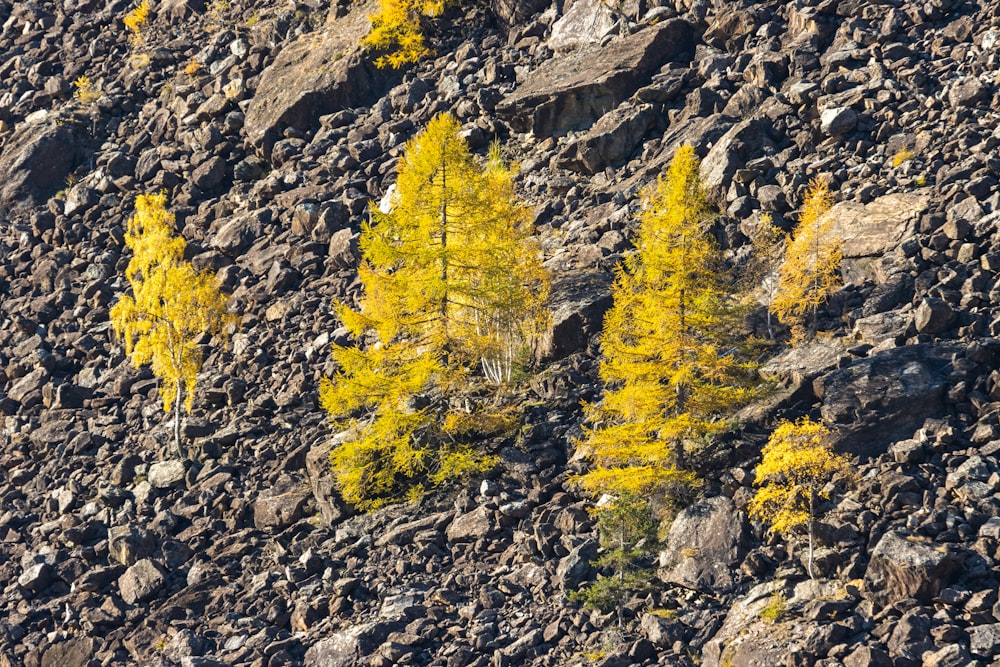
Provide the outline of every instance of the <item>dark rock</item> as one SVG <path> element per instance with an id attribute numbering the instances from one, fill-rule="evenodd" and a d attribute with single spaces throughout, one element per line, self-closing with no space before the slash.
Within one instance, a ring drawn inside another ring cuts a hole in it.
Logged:
<path id="1" fill-rule="evenodd" d="M 75 126 L 51 113 L 39 113 L 22 123 L 17 129 L 3 144 L 3 151 L 0 155 L 0 210 L 13 208 L 30 202 L 41 203 L 64 186 L 68 175 L 76 165 L 83 139 L 75 135 Z"/>
<path id="2" fill-rule="evenodd" d="M 457 516 L 447 528 L 447 537 L 450 542 L 471 542 L 491 535 L 495 527 L 493 513 L 484 507 L 478 507 L 467 513 Z"/>
<path id="3" fill-rule="evenodd" d="M 601 117 L 587 133 L 571 144 L 560 154 L 560 164 L 565 168 L 589 174 L 595 174 L 610 166 L 615 166 L 627 160 L 649 130 L 655 125 L 657 115 L 652 105 L 628 105 L 619 108 Z"/>
<path id="4" fill-rule="evenodd" d="M 948 330 L 956 320 L 957 314 L 945 301 L 934 297 L 924 297 L 915 311 L 913 322 L 918 333 L 929 334 L 937 334 Z"/>
<path id="5" fill-rule="evenodd" d="M 127 569 L 118 580 L 118 585 L 122 599 L 129 604 L 135 604 L 155 598 L 165 584 L 166 576 L 162 567 L 152 560 L 147 558 L 139 561 Z"/>
<path id="6" fill-rule="evenodd" d="M 943 588 L 949 584 L 953 575 L 959 570 L 959 561 L 943 546 L 917 541 L 898 531 L 892 531 L 883 536 L 873 551 L 865 577 L 867 590 L 877 597 L 890 603 L 901 599 L 912 598 L 928 602 Z"/>
<path id="7" fill-rule="evenodd" d="M 389 82 L 382 70 L 375 70 L 358 45 L 369 28 L 368 16 L 373 10 L 373 2 L 365 2 L 352 7 L 348 14 L 314 32 L 303 35 L 295 42 L 282 48 L 273 63 L 259 75 L 261 83 L 247 108 L 244 129 L 251 142 L 270 152 L 270 148 L 282 135 L 286 126 L 304 130 L 319 123 L 320 116 L 344 109 L 371 104 L 381 92 L 388 89 Z"/>
<path id="8" fill-rule="evenodd" d="M 627 37 L 613 40 L 604 47 L 583 49 L 563 57 L 553 58 L 531 73 L 523 83 L 497 106 L 497 112 L 519 131 L 529 131 L 540 138 L 588 128 L 607 111 L 616 107 L 650 79 L 651 75 L 662 65 L 692 52 L 693 30 L 687 21 L 672 19 L 647 28 Z"/>
<path id="9" fill-rule="evenodd" d="M 306 504 L 311 495 L 301 484 L 292 482 L 286 485 L 281 485 L 271 490 L 265 495 L 257 499 L 253 505 L 253 517 L 254 525 L 260 530 L 274 529 L 279 530 L 290 526 L 301 518 Z"/>
<path id="10" fill-rule="evenodd" d="M 612 303 L 609 278 L 605 273 L 570 273 L 554 280 L 550 296 L 551 328 L 539 346 L 542 358 L 557 359 L 585 348 L 591 336 L 601 331 L 604 315 Z"/>
<path id="11" fill-rule="evenodd" d="M 748 546 L 747 524 L 742 514 L 737 512 L 731 500 L 722 495 L 703 499 L 681 511 L 671 525 L 664 550 L 659 555 L 660 577 L 671 583 L 703 591 L 728 591 L 735 585 L 737 578 L 736 567 L 741 561 Z"/>
<path id="12" fill-rule="evenodd" d="M 89 667 L 95 652 L 95 644 L 94 639 L 87 637 L 73 637 L 49 646 L 42 655 L 40 667 Z"/>

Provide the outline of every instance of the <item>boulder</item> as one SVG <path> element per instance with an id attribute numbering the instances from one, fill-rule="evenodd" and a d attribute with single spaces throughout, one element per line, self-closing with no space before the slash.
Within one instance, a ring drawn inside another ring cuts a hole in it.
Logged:
<path id="1" fill-rule="evenodd" d="M 992 658 L 1000 654 L 1000 624 L 995 623 L 993 624 L 981 625 L 972 627 L 968 629 L 971 653 L 984 658 Z"/>
<path id="2" fill-rule="evenodd" d="M 166 580 L 165 573 L 160 565 L 150 559 L 146 558 L 137 562 L 126 570 L 118 580 L 118 584 L 121 597 L 127 604 L 136 604 L 154 598 L 164 585 Z"/>
<path id="3" fill-rule="evenodd" d="M 555 51 L 566 51 L 598 43 L 615 31 L 617 27 L 611 4 L 603 0 L 576 0 L 562 16 L 553 24 L 547 45 Z"/>
<path id="4" fill-rule="evenodd" d="M 832 136 L 839 136 L 844 135 L 850 132 L 856 127 L 858 119 L 857 113 L 851 107 L 836 107 L 823 110 L 820 115 L 820 128 L 823 133 Z"/>
<path id="5" fill-rule="evenodd" d="M 473 542 L 481 538 L 488 537 L 496 527 L 492 512 L 484 507 L 477 507 L 470 512 L 457 516 L 447 528 L 447 537 L 450 542 Z"/>
<path id="6" fill-rule="evenodd" d="M 842 440 L 855 454 L 869 455 L 880 454 L 889 443 L 909 438 L 927 417 L 940 416 L 944 409 L 944 397 L 951 368 L 952 346 L 911 345 L 887 349 L 819 377 L 813 383 L 814 394 L 822 400 L 821 413 L 825 422 L 838 428 L 844 436 Z"/>
<path id="7" fill-rule="evenodd" d="M 0 210 L 12 210 L 15 206 L 41 203 L 65 186 L 66 178 L 76 165 L 80 157 L 80 148 L 85 142 L 75 134 L 76 124 L 65 122 L 52 113 L 38 112 L 29 116 L 2 145 L 4 150 L 0 154 Z"/>
<path id="8" fill-rule="evenodd" d="M 913 323 L 918 333 L 931 335 L 941 333 L 949 329 L 957 318 L 957 314 L 948 303 L 939 298 L 933 297 L 924 297 L 914 312 Z"/>
<path id="9" fill-rule="evenodd" d="M 146 528 L 130 525 L 117 526 L 111 527 L 108 531 L 108 550 L 110 558 L 126 566 L 130 566 L 142 559 L 152 555 L 155 548 L 155 540 Z"/>
<path id="10" fill-rule="evenodd" d="M 646 134 L 656 125 L 658 114 L 652 104 L 636 104 L 628 103 L 601 117 L 587 133 L 566 147 L 559 156 L 560 165 L 565 168 L 588 174 L 595 174 L 610 166 L 614 166 L 626 161 L 639 145 Z"/>
<path id="11" fill-rule="evenodd" d="M 253 519 L 255 527 L 259 530 L 280 530 L 290 526 L 302 518 L 305 507 L 312 494 L 301 483 L 291 482 L 279 485 L 257 499 L 253 505 Z"/>
<path id="12" fill-rule="evenodd" d="M 155 463 L 150 466 L 147 477 L 150 484 L 153 488 L 166 489 L 182 486 L 185 480 L 186 468 L 186 462 L 179 460 L 170 460 Z"/>
<path id="13" fill-rule="evenodd" d="M 737 170 L 745 167 L 748 161 L 762 154 L 764 146 L 771 143 L 769 132 L 771 123 L 763 119 L 747 119 L 734 124 L 711 148 L 701 162 L 701 175 L 703 183 L 707 190 L 717 196 L 721 196 L 729 186 Z"/>
<path id="14" fill-rule="evenodd" d="M 865 588 L 886 605 L 909 597 L 928 603 L 951 581 L 951 577 L 959 571 L 960 565 L 955 556 L 943 545 L 918 541 L 899 531 L 891 531 L 884 535 L 874 549 L 865 576 Z"/>
<path id="15" fill-rule="evenodd" d="M 745 554 L 748 546 L 748 527 L 742 514 L 737 511 L 731 500 L 722 495 L 703 499 L 683 510 L 672 523 L 665 548 L 659 555 L 660 577 L 667 582 L 706 592 L 725 592 L 732 589 L 737 579 L 735 570 Z"/>
<path id="16" fill-rule="evenodd" d="M 895 250 L 902 243 L 916 235 L 920 219 L 929 207 L 929 196 L 922 192 L 910 193 L 894 193 L 880 197 L 867 204 L 851 201 L 837 202 L 826 215 L 836 221 L 836 228 L 843 241 L 842 253 L 843 259 L 841 269 L 846 283 L 859 283 L 869 278 L 879 278 L 872 269 L 875 260 Z"/>
<path id="17" fill-rule="evenodd" d="M 310 647 L 305 654 L 304 663 L 306 667 L 351 667 L 362 663 L 362 658 L 371 654 L 379 647 L 388 635 L 391 626 L 384 623 L 365 623 L 334 632 L 328 637 Z"/>
<path id="18" fill-rule="evenodd" d="M 641 86 L 649 82 L 652 75 L 664 64 L 693 54 L 693 27 L 682 19 L 671 19 L 621 38 L 614 39 L 604 46 L 581 49 L 565 56 L 552 58 L 529 74 L 518 88 L 497 105 L 497 114 L 519 132 L 531 132 L 538 138 L 560 135 L 572 130 L 587 130 L 599 118 L 628 98 Z"/>
<path id="19" fill-rule="evenodd" d="M 274 143 L 281 138 L 286 127 L 306 130 L 319 123 L 320 116 L 349 108 L 369 105 L 389 88 L 391 70 L 377 70 L 358 45 L 369 28 L 368 15 L 374 11 L 375 2 L 354 3 L 346 16 L 330 21 L 318 30 L 301 35 L 297 40 L 279 51 L 274 61 L 259 76 L 260 83 L 247 108 L 244 126 L 248 139 L 269 155 Z"/>
<path id="20" fill-rule="evenodd" d="M 529 18 L 549 5 L 549 0 L 492 0 L 489 7 L 502 24 L 508 28 L 512 28 L 524 25 Z"/>
<path id="21" fill-rule="evenodd" d="M 321 523 L 328 527 L 349 515 L 349 511 L 340 498 L 330 468 L 330 458 L 331 442 L 325 441 L 312 446 L 306 456 L 306 469 L 313 498 L 319 510 Z"/>
<path id="22" fill-rule="evenodd" d="M 40 667 L 89 667 L 95 651 L 94 640 L 89 637 L 72 637 L 47 647 L 41 657 Z"/>
<path id="23" fill-rule="evenodd" d="M 558 359 L 586 348 L 591 337 L 602 330 L 604 314 L 612 305 L 609 277 L 605 272 L 572 272 L 553 281 L 550 298 L 551 326 L 538 347 L 540 356 L 545 359 Z"/>

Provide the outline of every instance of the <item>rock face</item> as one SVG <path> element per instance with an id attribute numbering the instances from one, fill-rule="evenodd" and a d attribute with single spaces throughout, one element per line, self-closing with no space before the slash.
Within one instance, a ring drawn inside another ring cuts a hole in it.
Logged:
<path id="1" fill-rule="evenodd" d="M 950 371 L 951 355 L 947 348 L 916 345 L 887 350 L 820 377 L 814 384 L 815 394 L 822 399 L 821 414 L 827 423 L 839 425 L 851 431 L 851 438 L 845 438 L 853 450 L 873 454 L 880 452 L 888 442 L 905 439 L 928 418 L 940 415 L 944 409 L 944 398 Z"/>
<path id="2" fill-rule="evenodd" d="M 261 85 L 248 106 L 244 125 L 248 139 L 256 145 L 270 149 L 288 127 L 304 130 L 318 123 L 319 116 L 372 102 L 385 90 L 387 82 L 363 55 L 357 44 L 368 30 L 367 16 L 374 10 L 373 2 L 358 4 L 344 17 L 335 19 L 315 33 L 302 36 L 298 41 L 282 49 L 275 60 L 261 75 Z"/>
<path id="3" fill-rule="evenodd" d="M 959 571 L 960 563 L 944 546 L 916 541 L 899 532 L 891 532 L 884 535 L 875 548 L 865 576 L 866 584 L 873 595 L 889 604 L 902 599 L 913 598 L 927 603 L 950 583 L 950 578 Z"/>
<path id="4" fill-rule="evenodd" d="M 16 130 L 0 147 L 0 210 L 9 210 L 15 206 L 31 202 L 41 203 L 65 185 L 66 179 L 81 157 L 80 150 L 83 139 L 74 132 L 75 125 L 51 113 L 37 112 L 19 125 Z"/>
<path id="5" fill-rule="evenodd" d="M 665 548 L 659 555 L 660 577 L 671 583 L 707 592 L 731 590 L 738 578 L 735 569 L 742 560 L 748 545 L 747 525 L 745 520 L 728 498 L 717 496 L 704 499 L 683 510 L 672 523 Z"/>
<path id="6" fill-rule="evenodd" d="M 613 40 L 603 47 L 583 49 L 550 61 L 531 73 L 515 92 L 501 102 L 496 110 L 520 131 L 529 131 L 539 138 L 563 134 L 570 130 L 587 129 L 600 117 L 626 99 L 650 78 L 661 65 L 693 54 L 692 27 L 682 19 L 672 19 L 647 28 L 627 37 Z"/>

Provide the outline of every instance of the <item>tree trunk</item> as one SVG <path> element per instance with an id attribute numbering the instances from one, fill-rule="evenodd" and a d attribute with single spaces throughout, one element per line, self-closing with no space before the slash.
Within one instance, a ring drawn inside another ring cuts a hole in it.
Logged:
<path id="1" fill-rule="evenodd" d="M 182 393 L 182 386 L 181 381 L 178 381 L 175 399 L 174 410 L 174 436 L 175 446 L 182 461 L 188 457 L 182 446 L 180 434 L 181 430 L 180 426 L 182 413 L 181 409 Z"/>
<path id="2" fill-rule="evenodd" d="M 808 534 L 808 551 L 807 568 L 810 579 L 815 579 L 813 570 L 814 550 L 814 531 L 813 508 L 813 496 L 810 492 L 809 507 Z"/>

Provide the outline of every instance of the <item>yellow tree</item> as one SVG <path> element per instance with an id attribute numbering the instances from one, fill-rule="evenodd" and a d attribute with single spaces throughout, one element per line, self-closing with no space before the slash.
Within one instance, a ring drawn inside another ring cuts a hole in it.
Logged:
<path id="1" fill-rule="evenodd" d="M 755 396 L 755 364 L 747 354 L 746 337 L 741 337 L 742 313 L 732 296 L 717 246 L 706 228 L 712 216 L 699 176 L 699 163 L 691 146 L 682 146 L 674 156 L 665 178 L 661 178 L 649 196 L 640 219 L 636 250 L 619 269 L 613 289 L 613 305 L 606 316 L 601 341 L 603 357 L 599 372 L 605 388 L 602 402 L 588 407 L 588 420 L 594 426 L 585 432 L 585 441 L 598 467 L 580 478 L 584 488 L 593 491 L 646 493 L 654 487 L 688 486 L 696 482 L 693 474 L 685 470 L 685 450 L 726 428 L 724 417 Z"/>
<path id="2" fill-rule="evenodd" d="M 380 0 L 378 11 L 370 16 L 371 29 L 361 42 L 364 47 L 385 53 L 374 60 L 379 68 L 398 68 L 431 54 L 431 49 L 426 45 L 421 22 L 424 17 L 433 18 L 441 15 L 447 5 L 452 3 L 448 0 Z"/>
<path id="3" fill-rule="evenodd" d="M 808 526 L 808 574 L 813 579 L 814 529 L 817 500 L 830 498 L 829 482 L 837 476 L 853 480 L 854 472 L 847 458 L 834 453 L 832 447 L 832 432 L 824 425 L 805 417 L 797 422 L 784 421 L 774 430 L 762 452 L 762 460 L 756 469 L 755 486 L 760 487 L 748 505 L 751 518 L 768 523 L 775 532 L 786 534 L 804 525 Z"/>
<path id="4" fill-rule="evenodd" d="M 137 196 L 135 213 L 129 221 L 125 241 L 134 254 L 126 269 L 126 277 L 132 286 L 132 296 L 125 295 L 111 308 L 110 319 L 116 334 L 124 339 L 126 352 L 137 367 L 150 363 L 153 372 L 160 380 L 160 391 L 166 413 L 174 412 L 174 440 L 179 457 L 187 457 L 180 440 L 181 404 L 190 414 L 198 375 L 203 363 L 203 355 L 198 342 L 203 335 L 226 335 L 237 319 L 228 309 L 228 297 L 220 293 L 213 273 L 196 271 L 190 263 L 183 260 L 186 242 L 174 232 L 174 217 L 166 208 L 165 194 Z"/>
<path id="5" fill-rule="evenodd" d="M 841 284 L 840 270 L 842 241 L 835 228 L 835 220 L 827 214 L 832 205 L 832 197 L 825 179 L 817 177 L 810 182 L 792 240 L 788 243 L 783 262 L 779 268 L 778 290 L 773 303 L 775 313 L 781 321 L 792 328 L 793 341 L 800 341 L 807 337 L 807 322 L 812 319 L 811 327 L 815 329 L 818 308 Z"/>
<path id="6" fill-rule="evenodd" d="M 371 223 L 364 226 L 360 243 L 364 260 L 358 272 L 365 290 L 358 311 L 340 304 L 338 314 L 355 339 L 370 341 L 364 348 L 334 346 L 333 355 L 341 370 L 321 386 L 320 401 L 336 423 L 351 428 L 353 436 L 332 449 L 334 475 L 346 500 L 365 509 L 404 496 L 422 474 L 436 480 L 482 467 L 487 461 L 459 441 L 471 422 L 443 408 L 443 394 L 460 389 L 476 366 L 494 386 L 510 381 L 521 352 L 530 349 L 548 323 L 547 302 L 549 284 L 531 228 L 527 208 L 515 199 L 511 174 L 494 147 L 485 165 L 475 162 L 454 118 L 444 113 L 431 121 L 426 130 L 408 144 L 398 167 L 396 204 L 390 212 L 373 211 Z M 437 393 L 438 401 L 417 399 Z"/>

